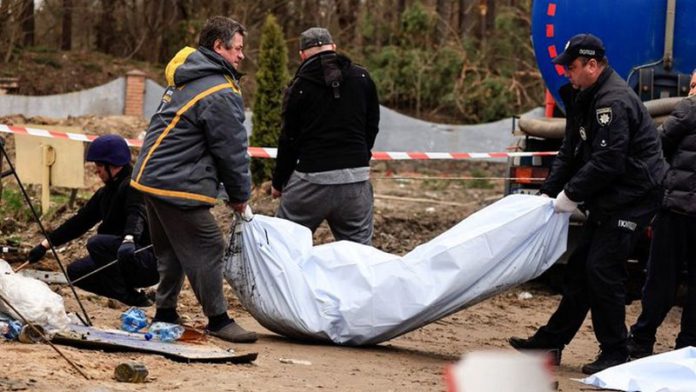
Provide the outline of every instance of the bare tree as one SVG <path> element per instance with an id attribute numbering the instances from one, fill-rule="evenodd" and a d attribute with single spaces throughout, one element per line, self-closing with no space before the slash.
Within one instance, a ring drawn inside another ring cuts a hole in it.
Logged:
<path id="1" fill-rule="evenodd" d="M 443 45 L 447 40 L 448 35 L 449 37 L 449 31 L 450 29 L 449 24 L 451 12 L 450 8 L 451 0 L 437 0 L 436 5 L 436 13 L 438 17 L 436 27 L 436 34 L 437 40 L 439 45 Z"/>
<path id="2" fill-rule="evenodd" d="M 466 39 L 476 27 L 477 23 L 478 7 L 478 0 L 458 0 L 458 31 L 460 39 Z"/>
<path id="3" fill-rule="evenodd" d="M 407 5 L 407 1 L 405 0 L 397 0 L 397 8 L 396 6 L 397 20 L 402 15 L 405 10 Z"/>
<path id="4" fill-rule="evenodd" d="M 72 0 L 63 0 L 62 30 L 61 41 L 61 50 L 72 50 L 72 24 L 73 2 Z"/>
<path id="5" fill-rule="evenodd" d="M 358 35 L 357 32 L 358 18 L 360 10 L 360 0 L 336 0 L 336 8 L 340 33 L 342 36 L 348 38 L 343 40 L 343 45 L 355 44 Z"/>
<path id="6" fill-rule="evenodd" d="M 486 10 L 486 33 L 492 32 L 495 28 L 496 10 L 496 0 L 486 0 L 487 9 Z"/>
<path id="7" fill-rule="evenodd" d="M 112 54 L 112 49 L 114 46 L 115 33 L 116 29 L 115 13 L 116 7 L 115 0 L 101 0 L 101 7 L 99 20 L 99 24 L 97 24 L 97 41 L 96 45 L 98 50 L 104 53 Z"/>
<path id="8" fill-rule="evenodd" d="M 23 39 L 22 42 L 24 46 L 33 46 L 35 38 L 35 26 L 34 9 L 35 7 L 34 0 L 24 0 L 23 3 L 21 24 L 22 28 Z"/>

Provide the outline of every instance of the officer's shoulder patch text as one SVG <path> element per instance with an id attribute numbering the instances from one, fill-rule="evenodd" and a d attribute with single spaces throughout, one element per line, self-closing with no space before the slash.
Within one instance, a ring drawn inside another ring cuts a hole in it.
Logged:
<path id="1" fill-rule="evenodd" d="M 608 125 L 612 122 L 613 115 L 611 107 L 607 107 L 603 108 L 598 108 L 596 111 L 596 118 L 599 125 L 603 127 Z"/>

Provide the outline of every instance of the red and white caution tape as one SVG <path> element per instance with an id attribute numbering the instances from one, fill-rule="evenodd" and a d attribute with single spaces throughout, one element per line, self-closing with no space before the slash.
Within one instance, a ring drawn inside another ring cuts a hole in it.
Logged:
<path id="1" fill-rule="evenodd" d="M 485 153 L 471 152 L 467 153 L 461 152 L 395 152 L 373 151 L 372 156 L 372 160 L 455 160 L 478 159 L 488 159 L 522 157 L 547 156 L 553 156 L 558 153 L 554 151 L 538 152 L 495 152 Z M 64 139 L 86 142 L 91 142 L 98 136 L 23 127 L 11 126 L 0 124 L 0 132 L 5 133 L 26 135 L 51 138 Z M 250 156 L 254 158 L 276 158 L 277 154 L 277 148 L 261 147 L 249 147 L 248 150 Z M 130 147 L 138 148 L 142 146 L 142 141 L 137 139 L 125 139 Z"/>

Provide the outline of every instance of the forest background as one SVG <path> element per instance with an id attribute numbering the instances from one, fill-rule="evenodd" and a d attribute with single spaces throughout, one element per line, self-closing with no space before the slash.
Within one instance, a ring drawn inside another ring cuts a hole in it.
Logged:
<path id="1" fill-rule="evenodd" d="M 297 36 L 308 27 L 322 26 L 330 29 L 339 50 L 369 69 L 378 87 L 382 105 L 425 120 L 452 123 L 474 123 L 490 121 L 519 113 L 540 104 L 543 99 L 543 82 L 537 69 L 529 37 L 531 0 L 168 0 L 0 0 L 0 77 L 19 78 L 18 94 L 31 95 L 57 94 L 88 88 L 108 81 L 135 67 L 144 71 L 152 78 L 164 85 L 162 69 L 173 55 L 185 45 L 196 46 L 198 32 L 208 16 L 225 15 L 238 20 L 249 30 L 246 42 L 243 84 L 247 106 L 254 103 L 262 25 L 269 14 L 274 15 L 282 29 L 289 55 L 288 70 L 292 75 L 299 64 Z"/>

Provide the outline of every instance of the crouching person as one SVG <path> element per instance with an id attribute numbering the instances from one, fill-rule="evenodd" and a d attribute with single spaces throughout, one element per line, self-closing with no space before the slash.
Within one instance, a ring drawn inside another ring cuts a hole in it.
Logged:
<path id="1" fill-rule="evenodd" d="M 151 248 L 135 251 L 150 244 L 150 239 L 147 227 L 145 207 L 141 193 L 129 186 L 132 169 L 130 162 L 130 151 L 125 140 L 119 135 L 105 135 L 94 140 L 89 147 L 85 161 L 94 163 L 95 172 L 104 184 L 77 213 L 62 224 L 48 235 L 54 246 L 59 246 L 82 236 L 98 223 L 97 234 L 87 240 L 87 256 L 74 261 L 67 268 L 68 276 L 71 281 L 76 281 L 76 286 L 99 295 L 115 299 L 129 306 L 150 306 L 152 303 L 143 292 L 136 289 L 156 285 L 159 279 L 156 259 Z M 35 263 L 41 260 L 49 248 L 48 240 L 44 239 L 41 243 L 35 246 L 29 254 L 29 262 Z M 83 279 L 79 279 L 115 260 L 119 262 Z"/>

